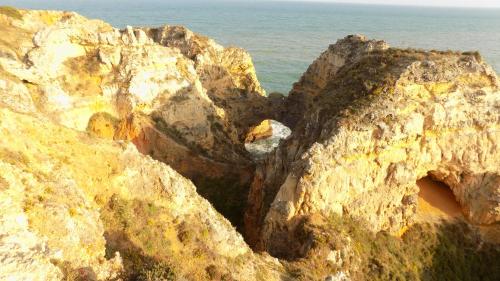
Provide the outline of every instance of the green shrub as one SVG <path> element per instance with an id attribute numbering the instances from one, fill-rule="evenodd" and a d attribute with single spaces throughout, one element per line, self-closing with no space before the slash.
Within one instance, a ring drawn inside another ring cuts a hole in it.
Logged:
<path id="1" fill-rule="evenodd" d="M 155 263 L 148 265 L 141 269 L 136 279 L 138 281 L 166 281 L 175 280 L 175 275 L 169 265 L 165 263 L 161 262 L 159 263 Z"/>

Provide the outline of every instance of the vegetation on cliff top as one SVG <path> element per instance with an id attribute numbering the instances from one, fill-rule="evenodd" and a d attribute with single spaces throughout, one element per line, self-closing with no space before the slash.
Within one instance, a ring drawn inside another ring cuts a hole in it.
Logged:
<path id="1" fill-rule="evenodd" d="M 176 280 L 176 276 L 183 276 L 188 272 L 189 279 L 196 280 L 231 280 L 230 275 L 223 266 L 225 262 L 219 259 L 216 254 L 207 247 L 212 238 L 211 230 L 207 227 L 168 217 L 165 207 L 156 203 L 138 200 L 127 200 L 117 195 L 113 195 L 103 209 L 101 215 L 106 228 L 105 236 L 107 241 L 106 250 L 107 257 L 112 257 L 117 250 L 122 256 L 125 270 L 122 280 L 138 280 L 142 281 L 163 280 Z M 193 220 L 200 219 L 193 216 Z"/>
<path id="2" fill-rule="evenodd" d="M 353 280 L 485 280 L 500 280 L 500 269 L 497 264 L 500 259 L 500 249 L 497 245 L 482 241 L 479 232 L 464 221 L 444 222 L 437 224 L 431 224 L 427 223 L 414 225 L 407 230 L 401 238 L 393 236 L 386 232 L 372 233 L 365 228 L 362 221 L 347 217 L 332 216 L 322 225 L 305 225 L 302 229 L 302 236 L 314 239 L 312 246 L 308 253 L 307 257 L 293 260 L 288 266 L 290 271 L 296 273 L 297 280 L 320 280 L 329 270 L 349 272 Z M 351 250 L 343 254 L 341 260 L 341 265 L 333 266 L 327 262 L 318 263 L 329 251 L 347 248 Z"/>

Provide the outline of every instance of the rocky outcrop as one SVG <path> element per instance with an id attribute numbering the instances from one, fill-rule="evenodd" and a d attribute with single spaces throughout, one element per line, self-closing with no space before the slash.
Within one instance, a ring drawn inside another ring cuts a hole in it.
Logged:
<path id="1" fill-rule="evenodd" d="M 384 41 L 368 40 L 362 36 L 352 35 L 341 40 L 336 44 L 330 45 L 328 49 L 319 56 L 308 68 L 297 83 L 294 84 L 284 104 L 279 120 L 290 128 L 294 128 L 301 118 L 308 112 L 314 109 L 316 103 L 318 102 L 317 97 L 325 86 L 333 80 L 338 71 L 345 65 L 349 65 L 358 62 L 366 52 L 370 52 L 380 50 L 386 50 L 389 46 Z"/>
<path id="2" fill-rule="evenodd" d="M 64 126 L 82 131 L 86 130 L 102 138 L 130 140 L 139 145 L 140 151 L 168 164 L 183 175 L 193 180 L 202 195 L 208 198 L 236 224 L 241 225 L 242 212 L 254 168 L 253 160 L 244 147 L 245 142 L 269 136 L 271 131 L 269 119 L 275 102 L 268 100 L 256 77 L 254 66 L 248 53 L 238 48 L 224 48 L 212 40 L 178 26 L 166 26 L 159 28 L 131 28 L 118 30 L 99 20 L 90 20 L 71 12 L 25 11 L 15 10 L 19 17 L 0 14 L 1 29 L 7 38 L 1 42 L 0 68 L 5 78 L 0 84 L 1 102 L 19 112 L 43 115 Z M 221 194 L 225 190 L 230 197 L 214 202 L 215 194 Z M 148 120 L 134 123 L 134 131 L 126 132 L 130 127 L 130 120 Z M 143 132 L 138 140 L 138 130 Z"/>
<path id="3" fill-rule="evenodd" d="M 254 140 L 256 136 L 262 135 L 264 137 L 271 133 L 271 128 L 269 122 L 260 125 L 262 120 L 274 117 L 274 109 L 265 97 L 265 92 L 258 81 L 250 55 L 241 48 L 224 48 L 208 38 L 194 33 L 182 26 L 166 26 L 161 28 L 149 28 L 144 30 L 148 35 L 161 45 L 179 49 L 185 56 L 193 61 L 201 82 L 211 100 L 218 106 L 224 109 L 227 119 L 232 120 L 236 135 L 240 141 L 249 140 Z M 252 129 L 260 124 L 257 132 Z"/>
<path id="4" fill-rule="evenodd" d="M 85 131 L 92 115 L 105 112 L 120 120 L 135 112 L 147 114 L 161 120 L 185 139 L 184 146 L 188 143 L 198 146 L 217 159 L 244 161 L 243 149 L 235 152 L 231 146 L 241 146 L 252 126 L 258 125 L 263 119 L 251 113 L 258 111 L 248 108 L 249 103 L 261 108 L 264 101 L 264 92 L 257 81 L 252 62 L 248 54 L 240 49 L 226 49 L 210 40 L 179 27 L 168 27 L 146 30 L 129 28 L 119 31 L 100 21 L 86 19 L 74 13 L 52 12 L 24 12 L 29 20 L 29 25 L 25 22 L 3 16 L 3 28 L 27 35 L 5 47 L 1 62 L 2 68 L 24 82 L 30 92 L 36 92 L 38 96 L 34 105 L 38 110 L 46 113 L 65 126 Z"/>
<path id="5" fill-rule="evenodd" d="M 351 36 L 339 41 L 319 57 L 294 87 L 286 107 L 300 109 L 304 101 L 306 105 L 298 116 L 296 109 L 290 112 L 289 124 L 294 128 L 291 136 L 258 169 L 249 198 L 251 204 L 246 213 L 246 232 L 251 242 L 275 255 L 285 256 L 294 248 L 293 235 L 306 217 L 316 214 L 327 216 L 331 214 L 348 215 L 365 220 L 368 228 L 374 231 L 385 230 L 396 232 L 411 223 L 416 209 L 418 188 L 415 181 L 429 174 L 451 188 L 465 215 L 472 223 L 489 224 L 500 221 L 499 149 L 497 144 L 500 139 L 500 91 L 498 78 L 493 70 L 485 64 L 477 53 L 462 53 L 392 49 L 382 42 L 371 41 L 359 36 Z M 295 248 L 304 246 L 297 242 Z"/>
<path id="6" fill-rule="evenodd" d="M 0 279 L 17 280 L 107 280 L 115 279 L 134 280 L 146 278 L 176 280 L 279 280 L 286 277 L 283 267 L 276 259 L 253 253 L 230 223 L 196 192 L 196 187 L 172 168 L 143 154 L 150 154 L 192 177 L 207 175 L 225 178 L 229 169 L 239 181 L 242 173 L 248 173 L 246 180 L 252 179 L 252 163 L 245 150 L 239 134 L 252 129 L 239 125 L 224 112 L 232 110 L 231 98 L 227 100 L 226 109 L 215 104 L 208 95 L 193 59 L 176 47 L 157 44 L 147 31 L 129 28 L 119 31 L 100 21 L 86 19 L 74 13 L 17 10 L 10 8 L 0 8 L 0 28 L 4 37 L 0 42 L 0 188 Z M 240 50 L 228 51 L 210 41 L 210 45 L 224 54 L 226 61 L 219 62 L 222 70 L 230 72 L 212 93 L 220 95 L 220 103 L 235 90 L 264 98 L 248 55 Z M 234 97 L 233 102 L 244 102 Z"/>

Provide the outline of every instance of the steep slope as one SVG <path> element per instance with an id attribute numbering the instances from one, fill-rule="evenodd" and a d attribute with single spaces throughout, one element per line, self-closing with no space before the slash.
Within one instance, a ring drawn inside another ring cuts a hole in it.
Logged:
<path id="1" fill-rule="evenodd" d="M 228 118 L 224 112 L 232 110 L 233 103 L 229 100 L 225 108 L 217 106 L 207 94 L 193 60 L 176 48 L 158 44 L 141 29 L 116 30 L 104 22 L 86 19 L 74 13 L 64 12 L 28 11 L 2 7 L 0 11 L 0 101 L 0 207 L 0 279 L 15 280 L 138 280 L 147 278 L 175 280 L 279 280 L 286 278 L 282 265 L 275 259 L 253 253 L 230 223 L 196 192 L 196 187 L 170 167 L 142 154 L 152 154 L 187 175 L 196 169 L 200 176 L 225 178 L 227 170 L 234 174 L 249 173 L 246 179 L 251 179 L 252 163 L 243 147 L 244 135 L 252 129 L 238 125 L 238 120 Z M 264 98 L 248 55 L 241 50 L 227 50 L 209 41 L 228 61 L 219 62 L 222 68 L 234 68 L 225 76 L 225 88 L 211 91 L 222 99 L 239 91 Z M 132 140 L 135 144 L 112 139 Z M 245 103 L 235 97 L 234 102 Z"/>
<path id="2" fill-rule="evenodd" d="M 31 280 L 474 280 L 498 280 L 500 186 L 499 161 L 500 86 L 496 75 L 477 53 L 400 50 L 360 36 L 349 36 L 332 45 L 314 62 L 286 98 L 276 93 L 266 97 L 258 82 L 249 54 L 239 48 L 225 48 L 182 27 L 132 28 L 118 30 L 101 21 L 90 20 L 70 12 L 25 11 L 0 6 L 0 118 L 0 279 Z M 263 160 L 252 159 L 243 144 L 269 134 L 269 118 L 292 127 L 292 134 Z M 281 259 L 254 253 L 233 226 L 241 226 L 246 203 L 245 238 L 254 247 Z M 439 181 L 444 190 L 425 184 L 431 179 Z"/>
<path id="3" fill-rule="evenodd" d="M 0 257 L 0 279 L 33 280 L 60 280 L 63 276 L 93 280 L 106 280 L 119 276 L 127 278 L 138 278 L 143 274 L 155 274 L 191 280 L 279 280 L 282 269 L 277 261 L 254 254 L 227 220 L 217 213 L 208 202 L 197 194 L 193 184 L 169 167 L 139 153 L 133 144 L 103 140 L 55 124 L 46 118 L 17 113 L 3 107 L 0 110 L 0 130 L 2 134 L 0 141 L 0 204 L 3 208 L 0 214 Z"/>

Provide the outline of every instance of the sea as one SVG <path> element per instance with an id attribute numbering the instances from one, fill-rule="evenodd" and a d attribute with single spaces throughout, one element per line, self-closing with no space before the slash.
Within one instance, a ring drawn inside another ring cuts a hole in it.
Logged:
<path id="1" fill-rule="evenodd" d="M 244 48 L 252 55 L 259 80 L 267 92 L 280 92 L 286 94 L 315 58 L 339 39 L 351 34 L 363 34 L 370 38 L 385 40 L 392 46 L 405 48 L 409 47 L 427 49 L 477 51 L 500 73 L 500 9 L 448 8 L 346 4 L 330 3 L 236 0 L 230 1 L 168 0 L 0 0 L 0 5 L 8 5 L 22 8 L 64 10 L 72 10 L 90 18 L 99 18 L 121 29 L 127 25 L 140 26 L 183 25 L 194 31 L 208 36 L 225 46 L 236 46 Z"/>

